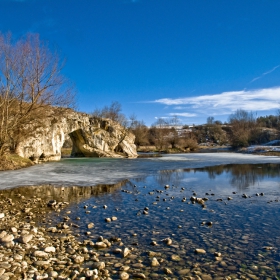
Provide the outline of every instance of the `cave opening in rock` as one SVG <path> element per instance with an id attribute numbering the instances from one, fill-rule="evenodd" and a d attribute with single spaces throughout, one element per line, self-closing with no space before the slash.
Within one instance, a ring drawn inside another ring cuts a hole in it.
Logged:
<path id="1" fill-rule="evenodd" d="M 119 145 L 118 144 L 114 150 L 114 152 L 119 153 L 123 153 L 124 152 L 122 147 Z"/>
<path id="2" fill-rule="evenodd" d="M 71 138 L 70 137 L 66 139 L 63 144 L 61 151 L 61 157 L 70 157 L 72 152 L 73 147 L 73 143 Z"/>

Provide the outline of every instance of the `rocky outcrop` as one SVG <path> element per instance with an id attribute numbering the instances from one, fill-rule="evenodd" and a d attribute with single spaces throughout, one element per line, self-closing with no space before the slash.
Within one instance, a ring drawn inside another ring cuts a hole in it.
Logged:
<path id="1" fill-rule="evenodd" d="M 17 145 L 16 153 L 22 157 L 31 159 L 36 162 L 41 160 L 42 161 L 60 160 L 61 156 L 61 150 L 64 143 L 70 137 L 73 143 L 72 156 L 77 157 L 116 157 L 120 158 L 125 157 L 133 158 L 137 157 L 136 147 L 134 143 L 135 136 L 130 132 L 118 123 L 109 119 L 93 118 L 87 114 L 79 113 L 70 110 L 66 110 L 63 115 L 45 119 L 43 125 L 33 130 L 30 127 L 31 133 Z"/>

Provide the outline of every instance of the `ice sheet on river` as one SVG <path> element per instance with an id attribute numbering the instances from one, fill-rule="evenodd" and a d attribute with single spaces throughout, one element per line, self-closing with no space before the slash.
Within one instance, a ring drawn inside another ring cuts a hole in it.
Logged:
<path id="1" fill-rule="evenodd" d="M 109 184 L 116 183 L 124 179 L 141 178 L 148 175 L 156 175 L 161 170 L 170 170 L 211 166 L 225 164 L 243 164 L 250 163 L 254 164 L 261 163 L 280 163 L 280 157 L 251 155 L 246 154 L 228 153 L 199 153 L 195 154 L 183 154 L 165 155 L 160 158 L 119 159 L 97 158 L 63 159 L 58 162 L 47 163 L 20 170 L 10 171 L 4 171 L 0 172 L 0 189 L 10 188 L 20 186 L 45 184 L 62 185 L 69 185 L 90 186 L 98 184 Z"/>

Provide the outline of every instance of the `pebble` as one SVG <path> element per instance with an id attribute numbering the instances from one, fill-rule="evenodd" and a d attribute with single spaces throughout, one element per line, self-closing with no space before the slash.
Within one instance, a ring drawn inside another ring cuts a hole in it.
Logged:
<path id="1" fill-rule="evenodd" d="M 125 272 L 121 272 L 120 274 L 120 278 L 121 280 L 125 280 L 129 279 L 129 274 Z"/>
<path id="2" fill-rule="evenodd" d="M 22 235 L 19 240 L 20 242 L 26 244 L 32 240 L 33 239 L 33 235 L 31 234 L 24 234 L 26 235 Z"/>
<path id="3" fill-rule="evenodd" d="M 131 252 L 128 248 L 125 248 L 123 251 L 123 255 L 122 253 L 123 257 L 123 258 L 127 257 Z"/>
<path id="4" fill-rule="evenodd" d="M 160 264 L 156 258 L 154 257 L 153 257 L 151 262 L 151 266 L 153 267 L 160 266 Z"/>
<path id="5" fill-rule="evenodd" d="M 90 223 L 87 225 L 88 229 L 90 229 L 94 227 L 94 223 Z"/>
<path id="6" fill-rule="evenodd" d="M 203 249 L 195 249 L 195 253 L 200 254 L 204 254 L 207 252 Z"/>

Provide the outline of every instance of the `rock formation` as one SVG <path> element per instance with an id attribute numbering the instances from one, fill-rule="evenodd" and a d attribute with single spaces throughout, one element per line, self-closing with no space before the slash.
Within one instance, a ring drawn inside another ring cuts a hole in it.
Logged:
<path id="1" fill-rule="evenodd" d="M 62 147 L 66 139 L 70 137 L 73 143 L 72 156 L 77 157 L 115 157 L 119 158 L 126 157 L 133 158 L 137 157 L 136 147 L 134 143 L 135 136 L 120 124 L 109 119 L 104 119 L 92 117 L 87 114 L 75 112 L 71 110 L 66 110 L 62 116 L 54 116 L 45 120 L 43 125 L 33 130 L 30 127 L 31 133 L 17 145 L 16 153 L 22 157 L 31 159 L 36 162 L 43 161 L 60 160 Z"/>

